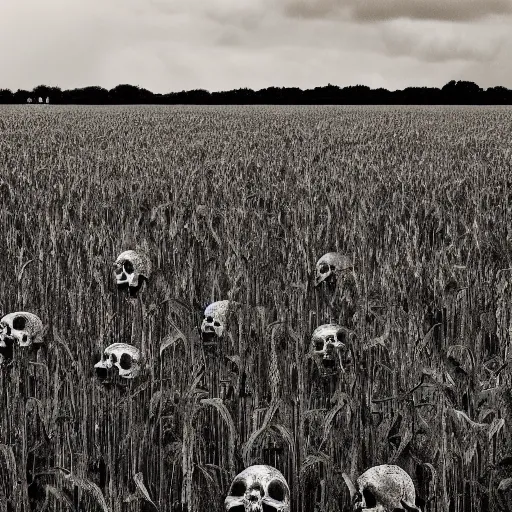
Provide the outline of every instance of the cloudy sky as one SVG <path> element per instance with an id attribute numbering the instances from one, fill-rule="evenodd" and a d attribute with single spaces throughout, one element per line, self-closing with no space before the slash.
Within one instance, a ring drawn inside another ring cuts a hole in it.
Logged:
<path id="1" fill-rule="evenodd" d="M 440 87 L 452 79 L 473 81 L 485 88 L 501 84 L 512 89 L 512 0 L 0 0 L 0 88 L 29 89 L 40 84 L 71 88 L 95 85 L 111 88 L 121 83 L 131 83 L 161 93 L 199 88 L 215 91 L 243 87 L 294 86 L 309 88 L 330 83 L 342 86 L 361 84 L 394 90 L 414 85 Z"/>

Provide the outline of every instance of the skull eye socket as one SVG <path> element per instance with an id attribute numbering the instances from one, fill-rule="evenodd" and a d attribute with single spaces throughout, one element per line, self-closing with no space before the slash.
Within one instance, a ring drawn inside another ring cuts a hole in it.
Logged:
<path id="1" fill-rule="evenodd" d="M 13 329 L 17 330 L 21 330 L 25 329 L 26 324 L 26 320 L 24 317 L 20 316 L 16 317 L 15 317 L 13 321 Z"/>
<path id="2" fill-rule="evenodd" d="M 209 316 L 207 317 L 206 318 L 206 319 L 208 323 L 212 323 L 213 321 L 213 317 Z"/>
<path id="3" fill-rule="evenodd" d="M 221 324 L 217 321 L 215 321 L 214 324 L 215 327 L 220 327 Z"/>
<path id="4" fill-rule="evenodd" d="M 111 354 L 111 359 L 113 364 L 115 364 L 117 361 L 117 356 L 115 354 Z"/>
<path id="5" fill-rule="evenodd" d="M 319 339 L 318 339 L 314 341 L 315 350 L 320 351 L 324 348 L 324 345 L 323 340 Z"/>
<path id="6" fill-rule="evenodd" d="M 269 497 L 277 501 L 283 502 L 282 501 L 284 500 L 285 496 L 285 489 L 283 485 L 280 481 L 276 480 L 274 480 L 270 482 L 270 483 L 267 490 Z"/>
<path id="7" fill-rule="evenodd" d="M 123 353 L 120 360 L 120 367 L 124 370 L 129 370 L 132 366 L 132 358 L 129 354 Z"/>
<path id="8" fill-rule="evenodd" d="M 326 263 L 320 265 L 319 270 L 320 273 L 323 274 L 327 273 L 329 271 L 329 267 Z"/>
<path id="9" fill-rule="evenodd" d="M 230 495 L 235 497 L 239 497 L 244 496 L 246 489 L 246 484 L 244 480 L 238 480 L 234 482 L 233 482 Z"/>
<path id="10" fill-rule="evenodd" d="M 338 330 L 336 334 L 336 338 L 338 342 L 346 344 L 345 343 L 345 332 L 342 330 Z"/>
<path id="11" fill-rule="evenodd" d="M 373 508 L 377 506 L 377 501 L 373 493 L 368 489 L 364 489 L 363 491 L 363 495 L 366 507 L 369 508 Z"/>
<path id="12" fill-rule="evenodd" d="M 124 261 L 123 267 L 126 273 L 128 274 L 132 274 L 134 272 L 134 268 L 133 265 L 130 261 L 126 261 L 125 263 Z"/>

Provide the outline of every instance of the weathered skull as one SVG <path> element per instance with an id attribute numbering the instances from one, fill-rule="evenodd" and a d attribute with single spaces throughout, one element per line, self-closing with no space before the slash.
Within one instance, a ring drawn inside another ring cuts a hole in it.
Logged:
<path id="1" fill-rule="evenodd" d="M 339 352 L 347 346 L 343 343 L 345 332 L 341 326 L 336 324 L 325 324 L 316 328 L 312 335 L 310 350 L 310 355 L 313 357 L 321 375 L 326 376 L 334 374 L 340 370 L 338 356 Z"/>
<path id="2" fill-rule="evenodd" d="M 105 380 L 111 374 L 116 374 L 120 377 L 126 379 L 133 379 L 137 377 L 140 371 L 140 351 L 131 345 L 123 343 L 114 343 L 105 349 L 102 359 L 94 365 L 98 378 Z"/>
<path id="3" fill-rule="evenodd" d="M 151 262 L 148 256 L 144 253 L 140 251 L 135 251 L 129 250 L 120 254 L 114 264 L 117 284 L 118 288 L 123 289 L 128 288 L 132 297 L 136 296 L 144 281 L 149 279 L 152 270 L 151 266 Z"/>
<path id="4" fill-rule="evenodd" d="M 336 252 L 331 252 L 322 256 L 318 261 L 316 265 L 315 276 L 315 287 L 325 281 L 332 285 L 336 283 L 336 276 L 342 272 L 352 268 L 352 264 L 349 258 L 346 256 Z"/>
<path id="5" fill-rule="evenodd" d="M 14 344 L 24 347 L 28 347 L 34 344 L 40 344 L 44 341 L 42 340 L 43 332 L 43 324 L 39 317 L 34 314 L 27 312 L 16 312 L 5 315 L 0 321 L 0 346 L 5 348 Z"/>
<path id="6" fill-rule="evenodd" d="M 398 509 L 399 510 L 420 511 L 415 505 L 416 495 L 414 485 L 412 480 L 408 473 L 398 466 L 394 465 L 381 465 L 370 468 L 358 478 L 357 483 L 360 501 L 355 503 L 355 510 L 361 511 L 384 512 L 393 512 Z"/>
<path id="7" fill-rule="evenodd" d="M 201 336 L 204 343 L 208 344 L 214 342 L 215 338 L 219 339 L 223 336 L 226 326 L 227 316 L 230 305 L 230 301 L 226 300 L 218 301 L 211 304 L 205 309 L 201 329 Z"/>
<path id="8" fill-rule="evenodd" d="M 497 489 L 497 499 L 500 509 L 504 511 L 508 511 L 512 510 L 512 478 L 509 477 L 502 480 L 500 482 Z"/>
<path id="9" fill-rule="evenodd" d="M 290 491 L 287 483 L 281 472 L 271 466 L 265 465 L 253 465 L 246 469 L 236 476 L 231 485 L 228 495 L 225 500 L 225 508 L 227 512 L 269 512 L 273 511 L 284 512 L 289 512 L 290 500 Z"/>

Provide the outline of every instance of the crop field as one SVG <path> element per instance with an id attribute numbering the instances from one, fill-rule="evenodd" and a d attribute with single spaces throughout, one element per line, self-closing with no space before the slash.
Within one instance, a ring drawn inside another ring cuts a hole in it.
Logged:
<path id="1" fill-rule="evenodd" d="M 418 507 L 424 512 L 512 511 L 512 109 L 507 107 L 275 107 L 135 106 L 101 107 L 25 105 L 0 107 L 0 317 L 19 311 L 35 313 L 44 324 L 41 343 L 13 344 L 10 355 L 0 350 L 0 512 L 222 512 L 227 495 L 236 496 L 235 476 L 251 465 L 266 464 L 279 469 L 289 486 L 291 512 L 338 512 L 354 510 L 348 486 L 370 467 L 385 464 L 399 465 L 414 479 Z M 101 379 L 95 367 L 108 345 L 126 343 L 140 350 L 140 373 L 134 379 Z M 147 254 L 153 270 L 135 298 L 116 286 L 115 261 L 127 249 Z M 329 322 L 341 326 L 333 371 L 327 372 L 314 354 L 313 331 Z M 223 335 L 207 343 L 201 333 L 205 307 L 221 299 L 231 301 Z M 327 252 L 340 252 L 350 264 L 334 280 L 315 286 L 316 262 Z M 230 512 L 286 512 L 287 487 L 281 486 L 262 508 L 232 507 Z"/>

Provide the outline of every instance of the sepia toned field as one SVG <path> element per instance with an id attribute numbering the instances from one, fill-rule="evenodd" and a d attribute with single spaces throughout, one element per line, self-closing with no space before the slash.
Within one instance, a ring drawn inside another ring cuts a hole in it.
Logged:
<path id="1" fill-rule="evenodd" d="M 37 313 L 45 326 L 44 347 L 37 351 L 15 346 L 13 364 L 0 366 L 0 512 L 57 511 L 222 511 L 233 477 L 252 464 L 270 464 L 282 472 L 291 490 L 291 512 L 330 512 L 352 510 L 342 472 L 355 479 L 369 467 L 387 463 L 399 465 L 412 476 L 423 512 L 510 510 L 512 474 L 512 109 L 507 107 L 203 107 L 99 107 L 29 105 L 0 107 L 0 317 L 17 310 Z M 140 348 L 144 366 L 139 378 L 106 386 L 97 379 L 93 368 L 106 347 L 117 341 Z M 342 372 L 324 379 L 309 354 L 314 328 L 333 321 L 346 328 Z M 135 301 L 117 290 L 112 265 L 121 252 L 134 247 L 148 252 L 154 269 L 148 284 Z M 227 334 L 216 348 L 205 350 L 199 332 L 205 306 L 225 298 L 244 305 L 227 325 Z M 314 287 L 315 262 L 329 251 L 340 251 L 354 263 L 334 295 L 324 286 Z"/>

